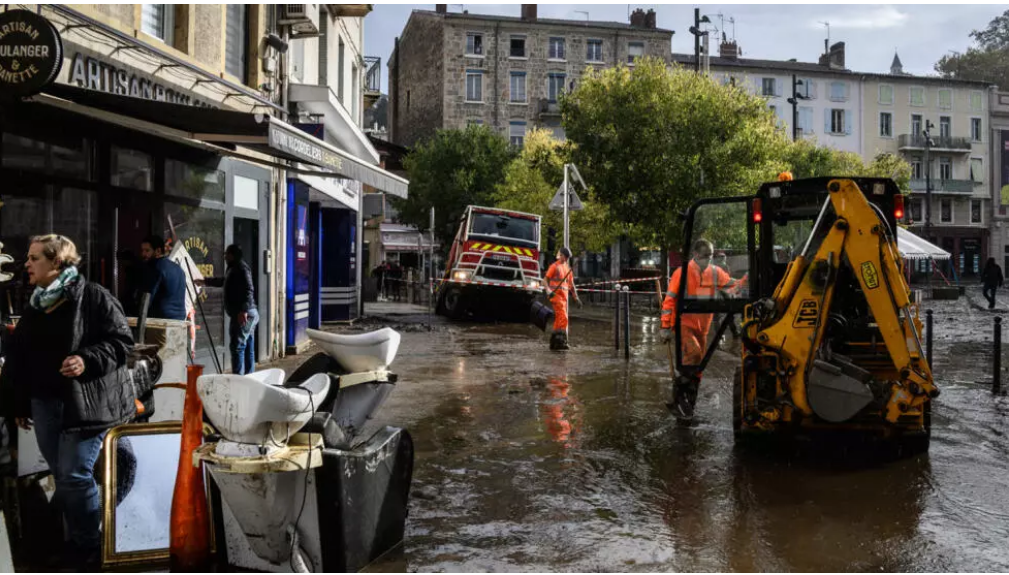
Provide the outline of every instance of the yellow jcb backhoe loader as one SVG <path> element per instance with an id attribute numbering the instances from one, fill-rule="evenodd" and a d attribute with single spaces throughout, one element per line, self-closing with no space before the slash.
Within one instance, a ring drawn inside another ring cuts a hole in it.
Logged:
<path id="1" fill-rule="evenodd" d="M 939 393 L 923 350 L 919 316 L 904 275 L 896 238 L 897 223 L 903 216 L 903 197 L 893 180 L 872 178 L 815 178 L 765 183 L 755 196 L 700 200 L 686 213 L 685 244 L 675 323 L 678 342 L 684 317 L 694 314 L 724 314 L 711 345 L 697 365 L 685 365 L 683 350 L 676 346 L 677 384 L 693 382 L 693 390 L 734 315 L 742 314 L 741 357 L 733 382 L 733 427 L 737 437 L 764 432 L 793 432 L 820 429 L 861 430 L 902 442 L 914 451 L 927 450 L 930 436 L 930 403 Z M 724 265 L 738 287 L 730 293 L 713 288 L 692 296 L 685 287 L 691 246 L 701 239 L 712 241 L 716 249 L 728 254 Z"/>

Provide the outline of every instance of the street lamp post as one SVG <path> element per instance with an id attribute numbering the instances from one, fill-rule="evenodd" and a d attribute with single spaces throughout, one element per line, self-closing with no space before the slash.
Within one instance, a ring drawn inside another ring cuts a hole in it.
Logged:
<path id="1" fill-rule="evenodd" d="M 700 73 L 700 40 L 701 36 L 707 35 L 708 31 L 702 31 L 700 27 L 702 23 L 711 23 L 710 18 L 706 15 L 701 17 L 699 8 L 694 8 L 694 25 L 688 30 L 694 37 L 695 72 Z"/>
<path id="2" fill-rule="evenodd" d="M 798 118 L 797 105 L 799 100 L 805 100 L 809 99 L 808 96 L 802 95 L 798 93 L 797 89 L 799 85 L 804 85 L 803 80 L 798 80 L 794 73 L 792 76 L 792 96 L 786 100 L 792 107 L 792 133 L 793 141 L 796 141 L 798 136 Z"/>

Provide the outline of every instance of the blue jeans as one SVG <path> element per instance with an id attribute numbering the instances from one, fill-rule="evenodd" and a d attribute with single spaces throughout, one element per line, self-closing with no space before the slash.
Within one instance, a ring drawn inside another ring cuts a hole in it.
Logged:
<path id="1" fill-rule="evenodd" d="M 55 478 L 55 497 L 62 510 L 67 523 L 72 542 L 81 550 L 92 550 L 101 546 L 101 522 L 102 516 L 99 495 L 99 488 L 94 478 L 93 469 L 107 432 L 63 432 L 63 402 L 58 399 L 33 399 L 31 403 L 33 423 L 38 444 L 44 458 Z"/>
<path id="2" fill-rule="evenodd" d="M 229 326 L 230 338 L 229 347 L 231 358 L 232 373 L 242 375 L 255 371 L 255 329 L 259 320 L 258 310 L 252 309 L 247 312 L 248 320 L 244 326 L 239 325 L 237 316 L 231 316 Z"/>

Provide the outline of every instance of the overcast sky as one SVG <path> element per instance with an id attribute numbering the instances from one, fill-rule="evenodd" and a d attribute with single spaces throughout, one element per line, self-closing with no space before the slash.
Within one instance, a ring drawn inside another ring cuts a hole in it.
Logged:
<path id="1" fill-rule="evenodd" d="M 734 26 L 727 21 L 731 16 L 735 21 L 735 36 L 746 58 L 785 60 L 792 58 L 807 62 L 816 62 L 822 50 L 827 28 L 820 22 L 830 22 L 830 42 L 842 41 L 846 42 L 846 66 L 852 70 L 868 72 L 888 72 L 895 49 L 899 54 L 907 73 L 932 75 L 934 63 L 949 51 L 964 51 L 970 44 L 969 32 L 982 28 L 1007 9 L 1004 4 L 980 5 L 791 5 L 752 4 L 748 5 L 699 5 L 702 14 L 709 14 L 715 26 L 720 27 L 719 12 L 724 16 L 726 32 L 731 38 Z M 586 15 L 575 10 L 587 10 L 592 20 L 627 22 L 628 11 L 638 7 L 656 9 L 658 27 L 673 30 L 672 52 L 693 53 L 693 41 L 688 29 L 692 25 L 694 5 L 667 5 L 541 4 L 538 9 L 539 17 L 573 19 L 584 19 Z M 385 72 L 396 38 L 400 36 L 412 9 L 434 10 L 434 4 L 401 5 L 376 4 L 373 12 L 365 18 L 365 51 L 367 55 L 381 57 Z M 471 13 L 519 16 L 521 5 L 483 4 L 468 4 L 463 7 Z M 459 4 L 448 6 L 451 12 L 462 11 Z M 387 93 L 387 78 L 383 77 L 382 91 Z"/>

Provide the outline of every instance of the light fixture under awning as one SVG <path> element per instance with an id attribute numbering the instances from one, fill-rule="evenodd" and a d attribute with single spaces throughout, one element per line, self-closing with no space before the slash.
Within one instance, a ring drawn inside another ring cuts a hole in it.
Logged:
<path id="1" fill-rule="evenodd" d="M 380 190 L 405 199 L 408 193 L 408 181 L 354 156 L 287 123 L 267 115 L 159 102 L 119 95 L 113 95 L 65 85 L 52 85 L 46 89 L 46 93 L 79 105 L 176 131 L 193 140 L 233 148 L 242 146 L 274 157 L 312 165 L 323 169 L 318 172 L 301 170 L 322 177 L 339 177 L 356 180 Z"/>

